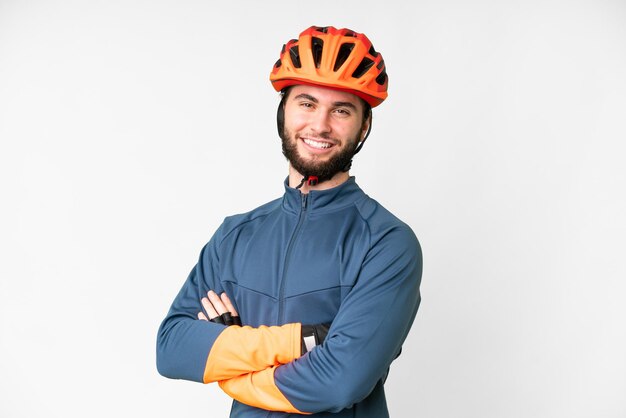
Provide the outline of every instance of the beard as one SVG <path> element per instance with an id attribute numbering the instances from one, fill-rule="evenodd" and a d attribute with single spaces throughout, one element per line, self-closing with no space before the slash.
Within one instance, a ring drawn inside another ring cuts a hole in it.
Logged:
<path id="1" fill-rule="evenodd" d="M 325 161 L 307 160 L 302 157 L 298 151 L 297 147 L 297 143 L 300 139 L 283 127 L 280 137 L 282 141 L 282 150 L 284 155 L 294 169 L 304 176 L 317 176 L 319 182 L 327 181 L 340 172 L 344 172 L 349 170 L 352 159 L 355 153 L 358 140 L 358 136 L 353 139 L 348 141 L 346 145 L 342 150 Z M 329 137 L 321 134 L 320 138 L 325 139 Z"/>

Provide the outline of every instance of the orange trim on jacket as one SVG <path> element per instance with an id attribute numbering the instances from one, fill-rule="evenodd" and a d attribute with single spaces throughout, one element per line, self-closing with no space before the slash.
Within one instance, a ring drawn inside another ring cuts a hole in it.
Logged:
<path id="1" fill-rule="evenodd" d="M 297 410 L 282 393 L 277 387 L 274 380 L 274 372 L 277 366 L 273 366 L 264 370 L 243 375 L 226 380 L 219 381 L 219 385 L 223 391 L 236 400 L 243 403 L 251 406 L 267 410 L 310 415 L 308 413 Z"/>
<path id="2" fill-rule="evenodd" d="M 288 363 L 299 357 L 301 352 L 301 323 L 291 323 L 281 326 L 260 326 L 259 328 L 231 326 L 224 330 L 215 341 L 208 356 L 203 377 L 204 384 L 231 378 L 266 369 L 270 367 Z"/>

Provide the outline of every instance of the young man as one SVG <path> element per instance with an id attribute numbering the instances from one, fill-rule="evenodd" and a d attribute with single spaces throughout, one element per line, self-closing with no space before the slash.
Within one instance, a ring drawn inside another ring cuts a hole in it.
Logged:
<path id="1" fill-rule="evenodd" d="M 398 355 L 420 304 L 421 250 L 412 230 L 363 192 L 348 173 L 353 155 L 362 147 L 371 127 L 371 109 L 386 99 L 388 82 L 383 59 L 364 35 L 345 29 L 310 27 L 284 46 L 270 76 L 275 89 L 282 92 L 277 118 L 284 153 L 290 163 L 284 196 L 245 214 L 227 217 L 203 251 L 158 331 L 157 366 L 163 376 L 205 382 L 218 381 L 221 388 L 234 399 L 231 417 L 281 417 L 293 414 L 313 414 L 320 417 L 388 417 L 383 385 L 391 363 Z"/>

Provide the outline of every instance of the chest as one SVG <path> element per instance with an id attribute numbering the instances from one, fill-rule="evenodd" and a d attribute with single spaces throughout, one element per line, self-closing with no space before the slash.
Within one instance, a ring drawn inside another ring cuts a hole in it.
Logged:
<path id="1" fill-rule="evenodd" d="M 343 299 L 358 279 L 359 271 L 369 245 L 369 237 L 367 227 L 355 212 L 341 211 L 329 214 L 301 213 L 297 215 L 281 213 L 246 225 L 231 236 L 227 252 L 224 257 L 222 276 L 231 289 L 245 321 L 247 312 L 253 320 L 247 322 L 252 325 L 276 324 L 291 322 L 315 323 L 332 321 Z"/>

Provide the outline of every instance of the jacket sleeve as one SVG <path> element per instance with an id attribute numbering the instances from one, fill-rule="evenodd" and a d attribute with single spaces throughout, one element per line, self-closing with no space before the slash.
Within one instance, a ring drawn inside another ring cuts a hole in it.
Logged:
<path id="1" fill-rule="evenodd" d="M 392 229 L 375 239 L 364 261 L 356 284 L 344 300 L 334 320 L 324 343 L 295 361 L 220 382 L 222 389 L 232 397 L 244 403 L 266 409 L 282 410 L 286 412 L 313 413 L 324 411 L 336 412 L 349 407 L 365 398 L 379 380 L 384 378 L 391 363 L 398 355 L 415 317 L 420 301 L 419 287 L 422 269 L 422 258 L 420 246 L 412 231 L 404 225 Z"/>
<path id="2" fill-rule="evenodd" d="M 203 249 L 199 260 L 181 289 L 159 329 L 157 337 L 157 370 L 165 377 L 208 383 L 214 381 L 225 379 L 289 362 L 300 356 L 300 324 L 287 324 L 280 327 L 267 327 L 263 326 L 258 328 L 233 326 L 229 327 L 211 322 L 198 320 L 197 315 L 202 309 L 201 300 L 209 289 L 219 292 L 223 290 L 220 282 L 218 248 L 222 234 L 222 226 Z"/>

